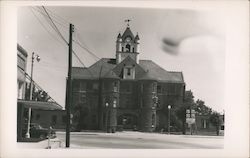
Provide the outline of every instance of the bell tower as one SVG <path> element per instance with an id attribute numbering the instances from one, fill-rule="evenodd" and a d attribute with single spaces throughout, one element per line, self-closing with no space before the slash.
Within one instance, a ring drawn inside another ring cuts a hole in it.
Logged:
<path id="1" fill-rule="evenodd" d="M 129 56 L 138 63 L 139 63 L 139 58 L 138 56 L 140 52 L 140 46 L 139 48 L 140 43 L 140 39 L 138 34 L 138 32 L 136 36 L 134 36 L 130 28 L 129 23 L 131 20 L 127 19 L 129 20 L 125 20 L 126 23 L 127 21 L 127 27 L 126 29 L 122 35 L 119 33 L 117 37 L 116 44 L 116 63 L 118 64 L 122 61 L 128 56 Z"/>

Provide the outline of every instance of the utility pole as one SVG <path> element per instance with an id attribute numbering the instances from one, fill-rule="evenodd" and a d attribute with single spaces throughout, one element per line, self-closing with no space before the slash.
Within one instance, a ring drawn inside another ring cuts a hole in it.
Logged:
<path id="1" fill-rule="evenodd" d="M 29 98 L 31 102 L 32 99 L 33 89 L 33 68 L 35 56 L 35 54 L 36 53 L 32 52 L 32 56 L 31 60 L 32 58 L 31 65 L 31 71 L 30 86 L 30 94 Z M 27 130 L 25 136 L 26 138 L 30 138 L 30 132 L 31 116 L 31 112 L 32 110 L 30 106 L 28 109 L 28 115 Z M 39 63 L 40 60 L 40 56 L 38 55 L 36 55 L 36 59 Z"/>
<path id="2" fill-rule="evenodd" d="M 66 132 L 66 146 L 67 148 L 70 147 L 70 135 L 71 119 L 71 111 L 72 95 L 72 80 L 71 76 L 72 66 L 72 34 L 74 31 L 74 25 L 70 24 L 69 33 L 69 42 L 68 47 L 69 45 L 69 50 L 68 67 L 68 74 L 67 85 L 66 92 L 67 90 L 66 101 L 66 113 L 67 117 Z"/>

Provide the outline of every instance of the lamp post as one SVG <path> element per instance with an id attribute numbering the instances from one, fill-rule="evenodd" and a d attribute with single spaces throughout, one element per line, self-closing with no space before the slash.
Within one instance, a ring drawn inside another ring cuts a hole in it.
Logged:
<path id="1" fill-rule="evenodd" d="M 33 86 L 33 68 L 34 61 L 35 57 L 38 63 L 40 60 L 40 56 L 36 54 L 36 56 L 34 52 L 32 54 L 31 70 L 30 86 L 30 100 L 32 100 Z M 27 131 L 25 135 L 26 138 L 30 138 L 30 130 L 31 114 L 31 109 L 29 106 L 28 111 L 28 120 L 27 127 Z"/>
<path id="2" fill-rule="evenodd" d="M 152 110 L 153 114 L 152 119 L 152 125 L 151 126 L 153 131 L 156 127 L 156 109 L 158 102 L 158 98 L 155 94 L 152 98 L 153 102 Z"/>
<path id="3" fill-rule="evenodd" d="M 106 111 L 105 109 L 106 116 L 105 121 L 106 119 L 105 123 L 106 121 L 106 130 L 108 133 L 109 128 L 108 130 L 108 123 L 109 125 L 108 118 L 108 109 L 109 103 L 107 102 L 105 103 L 105 107 Z"/>
<path id="4" fill-rule="evenodd" d="M 168 132 L 170 135 L 170 115 L 171 105 L 168 105 Z"/>

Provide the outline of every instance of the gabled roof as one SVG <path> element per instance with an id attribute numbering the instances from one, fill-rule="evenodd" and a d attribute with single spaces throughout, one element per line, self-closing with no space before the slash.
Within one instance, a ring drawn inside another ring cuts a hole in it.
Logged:
<path id="1" fill-rule="evenodd" d="M 88 70 L 88 68 L 77 67 L 73 67 L 72 70 L 72 78 L 77 79 L 82 79 L 80 78 L 89 79 L 93 77 L 92 73 Z"/>
<path id="2" fill-rule="evenodd" d="M 111 70 L 116 66 L 116 60 L 114 59 L 107 58 L 103 58 L 101 59 L 92 65 L 88 68 L 84 68 L 74 67 L 72 69 L 72 78 L 79 79 L 85 79 L 96 78 L 103 77 Z"/>
<path id="3" fill-rule="evenodd" d="M 127 56 L 123 61 L 116 66 L 113 70 L 116 74 L 117 75 L 121 77 L 122 79 L 123 72 L 123 68 L 126 66 L 130 66 L 135 67 L 136 72 L 135 73 L 135 78 L 137 78 L 141 76 L 145 73 L 144 69 L 138 64 L 137 64 L 135 60 L 134 60 L 129 56 Z"/>
<path id="4" fill-rule="evenodd" d="M 124 41 L 127 36 L 130 36 L 133 40 L 134 38 L 134 36 L 132 32 L 129 27 L 127 27 L 122 36 L 122 40 Z"/>
<path id="5" fill-rule="evenodd" d="M 106 73 L 103 77 L 104 78 L 116 79 L 120 79 L 121 78 L 117 76 L 115 72 L 112 71 L 114 70 L 110 70 L 110 71 Z"/>
<path id="6" fill-rule="evenodd" d="M 143 76 L 138 79 L 143 80 L 154 80 L 166 82 L 179 82 L 183 83 L 184 81 L 181 72 L 171 72 L 167 71 L 152 61 L 150 60 L 141 60 L 140 59 L 139 64 L 146 72 Z"/>
<path id="7" fill-rule="evenodd" d="M 136 71 L 135 79 L 142 80 L 154 80 L 162 82 L 177 83 L 184 83 L 182 72 L 173 72 L 167 71 L 152 61 L 150 60 L 140 60 L 138 65 L 131 57 L 127 56 L 122 62 L 117 65 L 116 64 L 116 60 L 111 58 L 103 58 L 98 61 L 94 64 L 88 68 L 84 68 L 74 67 L 72 69 L 72 78 L 75 79 L 96 79 L 100 77 L 103 78 L 111 78 L 115 79 L 122 78 L 123 68 L 124 66 L 129 65 L 134 66 Z"/>

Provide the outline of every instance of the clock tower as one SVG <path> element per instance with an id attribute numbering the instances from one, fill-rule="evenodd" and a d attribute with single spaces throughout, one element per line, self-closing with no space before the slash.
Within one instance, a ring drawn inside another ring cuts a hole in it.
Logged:
<path id="1" fill-rule="evenodd" d="M 129 24 L 128 24 L 126 29 L 122 35 L 119 33 L 117 37 L 116 46 L 116 63 L 118 64 L 122 61 L 128 56 L 129 56 L 138 63 L 139 63 L 139 58 L 138 56 L 140 51 L 139 46 L 140 43 L 139 42 L 140 40 L 138 34 L 135 37 L 133 34 L 130 29 Z"/>

